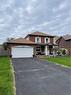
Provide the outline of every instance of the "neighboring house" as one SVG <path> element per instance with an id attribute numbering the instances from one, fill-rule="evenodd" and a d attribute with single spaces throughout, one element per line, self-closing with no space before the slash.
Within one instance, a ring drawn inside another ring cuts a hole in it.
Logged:
<path id="1" fill-rule="evenodd" d="M 59 48 L 64 48 L 68 50 L 68 54 L 71 55 L 71 35 L 63 35 L 65 36 L 61 36 L 56 42 L 58 44 Z"/>
<path id="2" fill-rule="evenodd" d="M 7 42 L 8 48 L 10 53 L 8 54 L 12 55 L 13 58 L 24 57 L 33 57 L 34 54 L 34 56 L 39 55 L 53 55 L 54 54 L 54 50 L 55 46 L 57 46 L 54 41 L 54 36 L 49 35 L 41 32 L 36 32 L 29 34 L 24 38 L 20 38 L 11 40 L 12 41 Z"/>

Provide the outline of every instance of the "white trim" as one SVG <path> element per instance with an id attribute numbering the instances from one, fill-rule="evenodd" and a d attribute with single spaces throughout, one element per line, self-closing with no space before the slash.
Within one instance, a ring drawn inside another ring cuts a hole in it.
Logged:
<path id="1" fill-rule="evenodd" d="M 56 40 L 57 39 L 53 38 L 53 43 L 56 44 Z"/>
<path id="2" fill-rule="evenodd" d="M 30 46 L 22 45 L 18 46 L 13 46 L 16 48 L 30 48 Z"/>
<path id="3" fill-rule="evenodd" d="M 35 37 L 35 43 L 41 43 L 41 37 Z M 36 40 L 39 38 L 39 41 Z"/>
<path id="4" fill-rule="evenodd" d="M 45 43 L 50 43 L 50 38 L 48 37 L 45 38 Z M 46 42 L 46 39 L 48 39 L 48 42 Z"/>
<path id="5" fill-rule="evenodd" d="M 47 46 L 45 46 L 45 55 L 49 55 L 47 53 Z"/>
<path id="6" fill-rule="evenodd" d="M 48 38 L 48 43 L 50 43 L 50 38 Z"/>
<path id="7" fill-rule="evenodd" d="M 47 36 L 45 39 L 45 43 L 47 43 L 49 42 L 46 42 L 46 38 L 47 40 L 48 38 Z"/>
<path id="8" fill-rule="evenodd" d="M 49 51 L 47 46 L 45 46 L 45 55 L 49 55 Z"/>

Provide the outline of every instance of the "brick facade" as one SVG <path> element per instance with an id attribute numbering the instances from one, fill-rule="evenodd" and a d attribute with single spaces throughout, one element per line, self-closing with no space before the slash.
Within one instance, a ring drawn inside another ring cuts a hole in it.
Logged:
<path id="1" fill-rule="evenodd" d="M 29 40 L 35 42 L 35 37 L 39 37 L 37 36 L 35 36 L 31 35 L 33 36 L 29 36 L 25 39 L 29 38 Z M 40 36 L 39 36 L 41 39 L 41 43 L 45 43 L 45 38 L 47 37 Z M 53 37 L 48 37 L 50 39 L 50 43 L 54 44 L 53 43 L 53 40 L 54 42 Z"/>
<path id="2" fill-rule="evenodd" d="M 65 40 L 63 37 L 61 38 L 57 41 L 57 43 L 60 48 L 66 48 L 68 51 L 70 56 L 71 54 L 71 40 Z"/>

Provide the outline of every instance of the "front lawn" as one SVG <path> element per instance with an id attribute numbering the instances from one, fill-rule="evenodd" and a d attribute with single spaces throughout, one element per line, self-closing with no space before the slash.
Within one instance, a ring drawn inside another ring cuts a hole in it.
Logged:
<path id="1" fill-rule="evenodd" d="M 43 57 L 43 59 L 54 62 L 59 63 L 59 64 L 71 67 L 71 56 L 59 57 L 45 57 L 47 56 Z"/>
<path id="2" fill-rule="evenodd" d="M 0 95 L 13 95 L 13 78 L 11 69 L 10 60 L 8 57 L 0 57 Z"/>

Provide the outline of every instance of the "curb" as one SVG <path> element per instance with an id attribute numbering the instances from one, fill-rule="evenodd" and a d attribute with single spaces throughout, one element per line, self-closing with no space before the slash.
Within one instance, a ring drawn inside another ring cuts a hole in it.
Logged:
<path id="1" fill-rule="evenodd" d="M 14 69 L 12 65 L 12 62 L 10 57 L 10 59 L 11 69 L 13 77 L 13 94 L 16 95 L 16 85 L 15 80 Z"/>

